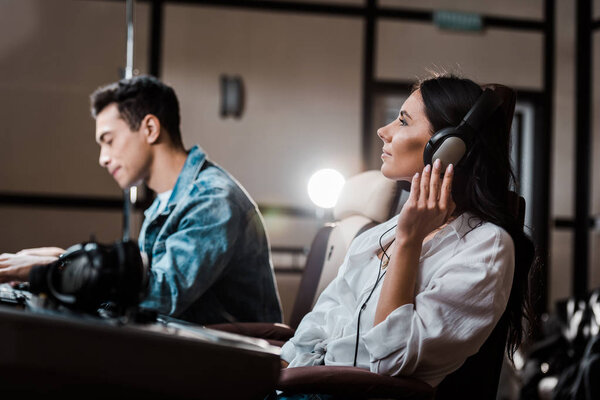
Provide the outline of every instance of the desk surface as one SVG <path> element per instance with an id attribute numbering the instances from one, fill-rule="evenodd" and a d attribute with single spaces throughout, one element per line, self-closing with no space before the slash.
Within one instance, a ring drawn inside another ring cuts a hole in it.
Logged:
<path id="1" fill-rule="evenodd" d="M 0 304 L 0 391 L 46 393 L 84 398 L 142 394 L 147 398 L 225 398 L 246 399 L 261 398 L 276 385 L 280 370 L 279 349 L 262 340 L 216 331 L 199 326 L 182 323 L 121 324 L 116 321 L 45 310 L 22 310 Z"/>

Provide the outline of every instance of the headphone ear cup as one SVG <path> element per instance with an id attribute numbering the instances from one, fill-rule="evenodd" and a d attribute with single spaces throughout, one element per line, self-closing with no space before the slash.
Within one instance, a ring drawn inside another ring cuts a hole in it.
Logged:
<path id="1" fill-rule="evenodd" d="M 450 162 L 455 166 L 466 152 L 466 144 L 461 137 L 460 129 L 456 127 L 446 127 L 435 133 L 425 146 L 423 157 L 424 165 L 433 165 L 433 162 L 437 159 L 441 160 L 443 170 Z"/>
<path id="2" fill-rule="evenodd" d="M 423 164 L 426 165 L 431 164 L 432 157 L 435 150 L 431 140 L 431 138 L 427 143 L 424 150 L 423 157 Z"/>
<path id="3" fill-rule="evenodd" d="M 454 165 L 458 164 L 466 152 L 467 148 L 466 143 L 459 137 L 455 136 L 451 136 L 444 139 L 432 156 L 432 160 L 440 159 L 441 163 L 441 169 L 444 170 L 450 163 Z"/>
<path id="4" fill-rule="evenodd" d="M 118 251 L 119 265 L 119 280 L 121 283 L 123 289 L 122 296 L 123 296 L 122 300 L 125 304 L 129 304 L 138 300 L 138 294 L 142 288 L 144 267 L 143 267 L 139 249 L 135 243 L 131 241 L 125 241 L 123 242 L 118 242 L 116 247 Z"/>

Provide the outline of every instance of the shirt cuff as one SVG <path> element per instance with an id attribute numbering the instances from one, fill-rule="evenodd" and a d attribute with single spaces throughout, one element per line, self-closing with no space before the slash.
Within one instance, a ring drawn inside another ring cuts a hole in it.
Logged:
<path id="1" fill-rule="evenodd" d="M 293 343 L 289 340 L 282 346 L 280 356 L 280 358 L 285 361 L 289 363 L 294 359 L 295 355 L 295 347 Z"/>
<path id="2" fill-rule="evenodd" d="M 414 305 L 412 303 L 401 306 L 388 315 L 385 320 L 372 328 L 361 336 L 362 339 L 370 356 L 370 361 L 375 362 L 388 356 L 392 353 L 406 347 L 406 343 L 410 335 L 412 323 L 412 316 L 414 312 Z"/>

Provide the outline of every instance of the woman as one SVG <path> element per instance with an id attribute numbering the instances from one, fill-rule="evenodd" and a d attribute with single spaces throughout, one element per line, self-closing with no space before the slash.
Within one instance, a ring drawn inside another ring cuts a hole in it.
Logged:
<path id="1" fill-rule="evenodd" d="M 321 295 L 312 311 L 302 320 L 294 336 L 282 348 L 282 364 L 289 367 L 313 365 L 354 365 L 385 375 L 409 375 L 435 386 L 456 369 L 483 344 L 506 309 L 509 322 L 508 352 L 511 357 L 522 338 L 522 319 L 531 317 L 527 295 L 529 270 L 533 260 L 533 247 L 516 218 L 509 210 L 508 191 L 513 176 L 509 156 L 510 119 L 505 107 L 498 107 L 474 135 L 466 153 L 455 167 L 451 164 L 443 169 L 439 160 L 430 165 L 423 165 L 423 150 L 434 133 L 449 126 L 457 126 L 482 94 L 482 88 L 472 81 L 451 76 L 437 76 L 418 83 L 400 111 L 398 118 L 376 132 L 383 142 L 382 173 L 390 179 L 411 181 L 410 196 L 399 215 L 361 235 L 353 241 L 336 278 Z"/>

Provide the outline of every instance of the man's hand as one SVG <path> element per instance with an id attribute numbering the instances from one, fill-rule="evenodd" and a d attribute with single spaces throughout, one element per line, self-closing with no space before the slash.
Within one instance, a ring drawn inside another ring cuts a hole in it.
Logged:
<path id="1" fill-rule="evenodd" d="M 32 267 L 38 265 L 43 265 L 48 264 L 56 260 L 59 257 L 51 255 L 37 255 L 4 253 L 0 255 L 0 283 L 4 283 L 14 281 L 28 281 L 29 277 L 29 273 Z"/>
<path id="2" fill-rule="evenodd" d="M 46 256 L 58 257 L 66 251 L 62 248 L 56 247 L 40 247 L 38 248 L 33 248 L 20 250 L 17 254 L 20 255 Z"/>

